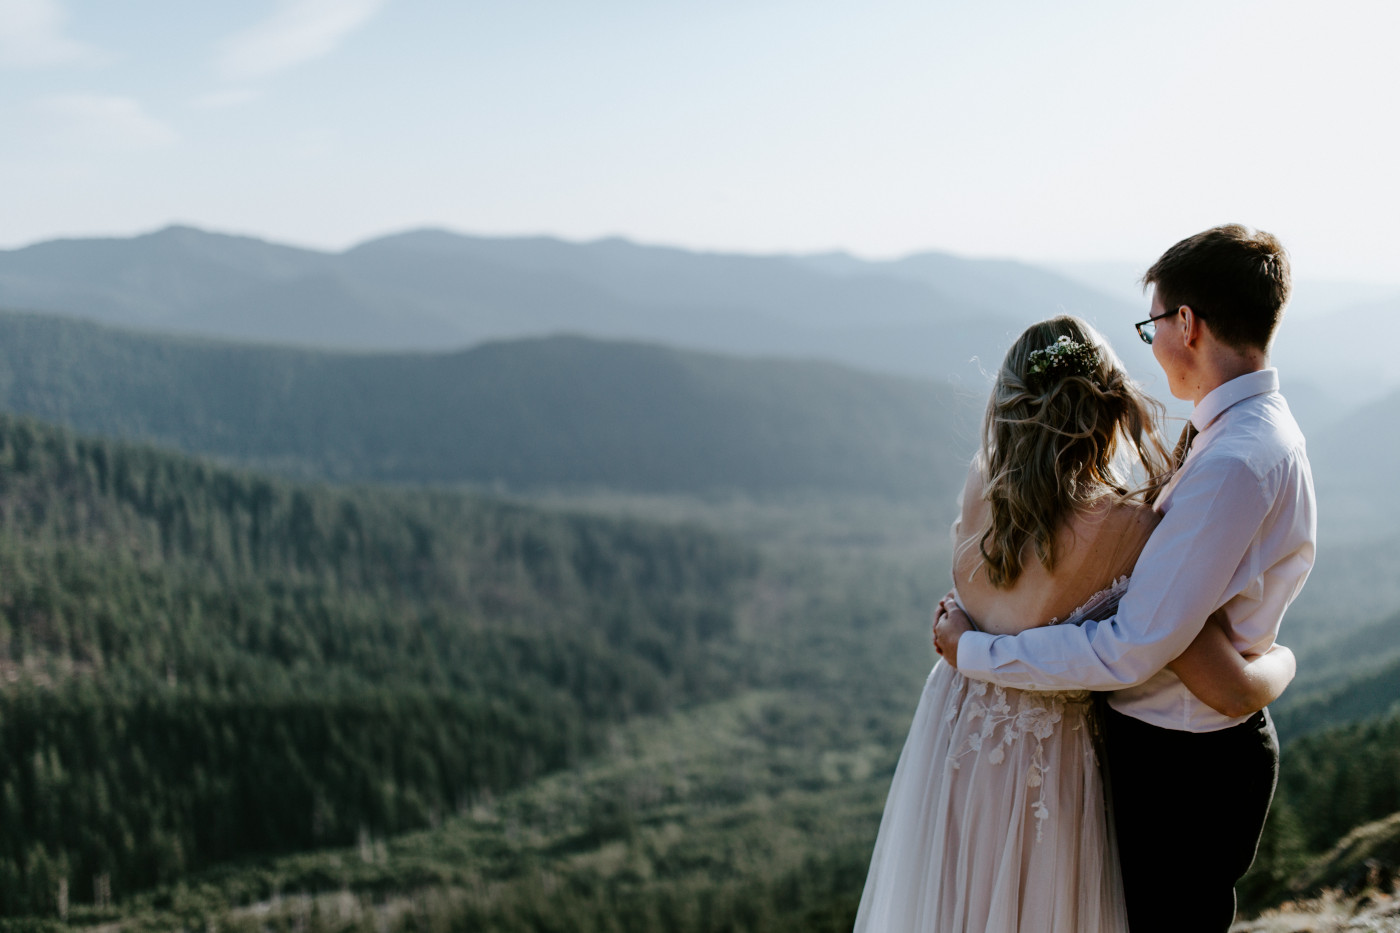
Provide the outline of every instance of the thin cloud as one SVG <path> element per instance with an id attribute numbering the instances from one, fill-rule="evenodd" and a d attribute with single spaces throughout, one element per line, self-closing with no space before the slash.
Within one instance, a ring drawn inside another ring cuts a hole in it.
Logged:
<path id="1" fill-rule="evenodd" d="M 224 109 L 244 105 L 256 99 L 257 93 L 251 89 L 243 88 L 236 88 L 208 94 L 195 100 L 193 106 L 198 109 Z"/>
<path id="2" fill-rule="evenodd" d="M 230 38 L 223 45 L 218 62 L 218 71 L 225 80 L 242 81 L 262 78 L 329 54 L 353 31 L 366 23 L 388 0 L 282 0 L 280 8 L 270 17 L 246 31 Z"/>
<path id="3" fill-rule="evenodd" d="M 57 0 L 0 0 L 0 66 L 15 68 L 41 67 L 94 61 L 99 57 L 96 49 L 64 34 L 67 12 Z"/>
<path id="4" fill-rule="evenodd" d="M 32 110 L 38 119 L 38 132 L 49 142 L 68 148 L 108 151 L 136 151 L 162 147 L 175 142 L 179 136 L 172 128 L 147 113 L 138 101 L 125 97 L 89 94 L 65 94 L 45 97 L 34 102 Z"/>

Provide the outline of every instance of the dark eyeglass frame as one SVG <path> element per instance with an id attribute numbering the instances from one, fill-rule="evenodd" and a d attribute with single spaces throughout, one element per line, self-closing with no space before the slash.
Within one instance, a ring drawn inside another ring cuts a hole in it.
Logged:
<path id="1" fill-rule="evenodd" d="M 1150 346 L 1155 336 L 1155 322 L 1159 320 L 1179 313 L 1184 306 L 1180 306 L 1173 310 L 1164 312 L 1134 325 L 1138 335 L 1143 342 Z"/>

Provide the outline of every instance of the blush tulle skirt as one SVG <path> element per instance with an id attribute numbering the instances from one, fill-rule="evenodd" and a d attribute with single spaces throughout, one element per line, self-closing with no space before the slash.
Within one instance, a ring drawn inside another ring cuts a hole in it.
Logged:
<path id="1" fill-rule="evenodd" d="M 1088 692 L 1051 693 L 1001 688 L 967 678 L 940 662 L 928 677 L 889 792 L 855 926 L 855 933 L 1127 933 L 1118 866 L 1096 754 L 1094 709 Z"/>

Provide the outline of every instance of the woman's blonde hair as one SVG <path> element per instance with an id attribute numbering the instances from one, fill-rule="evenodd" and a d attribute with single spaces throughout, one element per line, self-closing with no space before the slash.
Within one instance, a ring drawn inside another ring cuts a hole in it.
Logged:
<path id="1" fill-rule="evenodd" d="M 1126 499 L 1155 490 L 1167 475 L 1169 459 L 1157 427 L 1164 408 L 1132 381 L 1105 340 L 1086 321 L 1065 314 L 1030 326 L 1008 350 L 992 391 L 984 422 L 981 458 L 985 477 L 984 498 L 990 505 L 989 520 L 979 545 L 991 584 L 1001 588 L 1012 586 L 1023 570 L 1027 544 L 1047 571 L 1055 567 L 1055 533 L 1076 509 L 1107 494 Z M 1115 459 L 1121 447 L 1141 464 L 1147 482 L 1129 493 L 1130 476 Z"/>

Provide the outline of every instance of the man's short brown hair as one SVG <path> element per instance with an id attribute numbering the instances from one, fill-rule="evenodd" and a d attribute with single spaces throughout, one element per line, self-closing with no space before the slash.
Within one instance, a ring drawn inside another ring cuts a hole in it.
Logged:
<path id="1" fill-rule="evenodd" d="M 1185 304 L 1196 312 L 1220 341 L 1237 349 L 1268 349 L 1291 292 L 1291 273 L 1287 253 L 1275 236 L 1232 223 L 1211 229 L 1182 240 L 1169 248 L 1143 276 L 1142 284 L 1154 284 L 1164 309 L 1173 310 Z"/>

